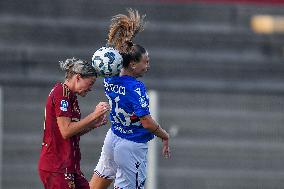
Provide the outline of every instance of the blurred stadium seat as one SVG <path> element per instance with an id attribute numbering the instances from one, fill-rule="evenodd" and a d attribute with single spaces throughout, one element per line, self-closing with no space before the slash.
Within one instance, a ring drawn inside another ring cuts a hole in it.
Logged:
<path id="1" fill-rule="evenodd" d="M 256 34 L 251 29 L 251 18 L 255 15 L 284 15 L 283 6 L 229 3 L 208 4 L 204 2 L 183 3 L 179 2 L 163 3 L 159 1 L 92 1 L 88 0 L 72 1 L 64 0 L 46 1 L 28 0 L 22 1 L 0 1 L 0 82 L 4 90 L 4 126 L 3 189 L 15 189 L 20 187 L 25 189 L 42 188 L 37 173 L 37 164 L 41 142 L 45 99 L 54 83 L 63 79 L 63 75 L 59 70 L 58 61 L 74 56 L 90 60 L 93 52 L 105 43 L 110 17 L 116 14 L 125 12 L 125 8 L 132 7 L 146 14 L 148 23 L 145 30 L 135 41 L 145 46 L 149 51 L 151 59 L 151 70 L 144 79 L 149 89 L 158 90 L 160 97 L 160 123 L 175 134 L 172 140 L 172 159 L 168 161 L 159 156 L 159 188 L 168 189 L 172 188 L 183 189 L 283 189 L 284 185 L 284 116 L 284 79 L 283 48 L 284 36 L 280 34 Z M 82 160 L 82 169 L 89 179 L 96 164 L 107 128 L 101 128 L 81 138 Z M 95 91 L 85 99 L 79 99 L 84 115 L 93 109 L 93 104 L 104 98 L 101 79 L 95 85 Z"/>

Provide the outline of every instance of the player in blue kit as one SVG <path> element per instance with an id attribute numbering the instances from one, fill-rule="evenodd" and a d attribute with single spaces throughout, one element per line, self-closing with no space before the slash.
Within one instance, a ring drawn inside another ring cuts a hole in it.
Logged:
<path id="1" fill-rule="evenodd" d="M 129 16 L 123 15 L 118 15 L 113 18 L 109 34 L 108 44 L 116 48 L 121 53 L 123 60 L 123 68 L 119 76 L 109 77 L 104 80 L 105 93 L 109 101 L 111 108 L 110 116 L 111 122 L 111 127 L 106 136 L 99 161 L 94 171 L 94 174 L 90 182 L 90 189 L 106 189 L 114 181 L 114 185 L 115 189 L 144 189 L 146 177 L 147 155 L 147 142 L 153 139 L 155 135 L 163 140 L 163 154 L 166 158 L 170 156 L 169 145 L 169 135 L 151 116 L 149 109 L 149 98 L 144 84 L 136 79 L 145 74 L 149 68 L 149 56 L 147 51 L 141 46 L 137 44 L 133 44 L 132 40 L 137 33 L 143 30 L 143 18 L 135 11 L 129 10 Z"/>

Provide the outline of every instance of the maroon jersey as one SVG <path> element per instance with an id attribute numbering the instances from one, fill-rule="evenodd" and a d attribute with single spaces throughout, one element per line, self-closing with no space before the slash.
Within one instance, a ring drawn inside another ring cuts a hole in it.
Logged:
<path id="1" fill-rule="evenodd" d="M 45 116 L 44 133 L 41 153 L 39 163 L 39 169 L 52 172 L 67 173 L 80 173 L 80 162 L 81 156 L 80 152 L 79 145 L 80 136 L 76 135 L 68 139 L 63 139 L 57 123 L 57 117 L 67 117 L 71 118 L 72 123 L 80 120 L 81 116 L 80 110 L 78 105 L 77 96 L 65 85 L 61 83 L 57 83 L 51 91 L 47 99 L 45 111 Z"/>

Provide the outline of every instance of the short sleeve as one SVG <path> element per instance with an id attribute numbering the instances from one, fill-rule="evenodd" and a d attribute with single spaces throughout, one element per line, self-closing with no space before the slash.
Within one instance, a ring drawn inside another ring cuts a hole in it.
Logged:
<path id="1" fill-rule="evenodd" d="M 145 116 L 150 114 L 149 105 L 149 98 L 147 94 L 146 90 L 143 84 L 138 84 L 140 85 L 136 85 L 131 93 L 131 103 L 133 107 L 134 113 L 136 116 L 141 117 Z"/>
<path id="2" fill-rule="evenodd" d="M 61 90 L 59 90 L 55 91 L 53 98 L 54 105 L 55 111 L 56 118 L 57 117 L 68 117 L 72 118 L 72 113 L 71 104 L 72 106 L 69 93 L 66 94 L 66 90 L 64 94 L 64 88 L 63 91 Z"/>

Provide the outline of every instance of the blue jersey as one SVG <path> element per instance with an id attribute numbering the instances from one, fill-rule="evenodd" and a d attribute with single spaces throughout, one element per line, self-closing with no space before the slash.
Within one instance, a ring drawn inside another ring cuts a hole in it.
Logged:
<path id="1" fill-rule="evenodd" d="M 125 139 L 136 142 L 141 143 L 145 143 L 149 141 L 154 138 L 154 135 L 144 128 L 141 123 L 139 118 L 150 114 L 149 107 L 149 98 L 146 92 L 144 84 L 133 77 L 129 76 L 113 76 L 115 77 L 105 78 L 104 81 L 105 93 L 109 101 L 111 108 L 110 114 L 111 126 L 112 131 L 118 136 Z"/>

